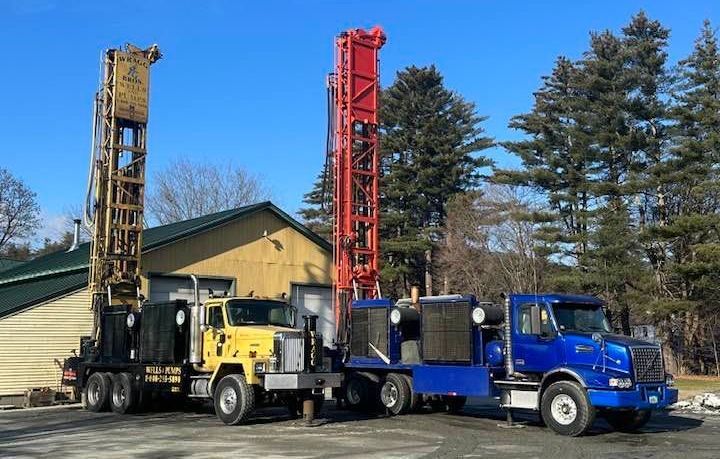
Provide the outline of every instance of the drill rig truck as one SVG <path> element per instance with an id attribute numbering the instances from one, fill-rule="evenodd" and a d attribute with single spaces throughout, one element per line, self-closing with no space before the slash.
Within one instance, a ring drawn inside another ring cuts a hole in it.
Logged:
<path id="1" fill-rule="evenodd" d="M 286 404 L 292 415 L 298 415 L 302 406 L 304 416 L 311 418 L 324 400 L 324 388 L 340 387 L 341 374 L 329 371 L 330 363 L 323 356 L 323 339 L 316 331 L 315 316 L 305 316 L 304 329 L 295 329 L 295 309 L 285 301 L 254 297 L 212 297 L 201 305 L 199 280 L 193 275 L 194 301 L 179 300 L 163 303 L 146 302 L 140 292 L 147 126 L 150 66 L 162 56 L 156 45 L 144 50 L 128 44 L 125 50 L 110 49 L 104 55 L 104 78 L 95 99 L 92 157 L 85 220 L 93 228 L 89 281 L 94 319 L 93 335 L 81 339 L 79 355 L 66 359 L 63 377 L 64 384 L 76 388 L 88 410 L 126 413 L 141 410 L 147 400 L 158 394 L 212 400 L 218 417 L 226 424 L 241 424 L 260 403 Z"/>
<path id="2" fill-rule="evenodd" d="M 502 306 L 479 301 L 471 295 L 450 295 L 394 300 L 382 299 L 379 281 L 379 229 L 378 52 L 385 42 L 385 34 L 377 27 L 369 31 L 354 29 L 340 35 L 336 42 L 336 69 L 329 79 L 330 123 L 325 176 L 333 179 L 334 254 L 336 271 L 334 304 L 336 309 L 338 342 L 344 353 L 345 378 L 340 397 L 349 408 L 360 409 L 381 405 L 391 414 L 404 414 L 426 404 L 452 411 L 461 410 L 468 396 L 497 397 L 511 424 L 513 410 L 538 411 L 545 423 L 557 433 L 574 436 L 587 432 L 596 415 L 603 415 L 614 428 L 624 431 L 637 430 L 648 421 L 652 412 L 678 400 L 671 376 L 666 374 L 660 346 L 612 333 L 601 300 L 590 296 L 558 294 L 508 294 Z"/>

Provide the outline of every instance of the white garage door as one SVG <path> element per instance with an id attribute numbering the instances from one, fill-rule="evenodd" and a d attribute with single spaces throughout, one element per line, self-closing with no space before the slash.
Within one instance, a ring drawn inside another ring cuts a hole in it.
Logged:
<path id="1" fill-rule="evenodd" d="M 150 293 L 150 301 L 159 302 L 172 301 L 178 299 L 183 299 L 191 303 L 194 301 L 193 294 L 193 284 L 189 277 L 171 276 L 151 276 L 149 285 Z M 234 295 L 234 291 L 231 290 L 232 284 L 232 280 L 226 279 L 205 278 L 199 277 L 199 286 L 201 302 L 205 302 L 208 298 L 210 288 L 216 295 L 220 295 L 227 291 L 229 295 Z"/>
<path id="2" fill-rule="evenodd" d="M 317 328 L 318 332 L 322 334 L 325 346 L 331 347 L 335 337 L 335 320 L 332 308 L 332 287 L 293 285 L 292 290 L 291 303 L 298 309 L 297 316 L 297 325 L 299 329 L 304 323 L 302 315 L 318 315 Z"/>

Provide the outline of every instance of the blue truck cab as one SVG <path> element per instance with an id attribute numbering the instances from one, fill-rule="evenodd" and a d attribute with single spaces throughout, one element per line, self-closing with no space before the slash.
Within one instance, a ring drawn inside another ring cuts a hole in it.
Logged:
<path id="1" fill-rule="evenodd" d="M 515 410 L 531 410 L 539 412 L 546 425 L 559 434 L 577 436 L 587 431 L 597 415 L 603 416 L 617 431 L 637 430 L 648 421 L 652 412 L 677 401 L 677 390 L 672 387 L 672 376 L 666 375 L 660 346 L 612 333 L 601 300 L 591 296 L 559 294 L 510 294 L 502 305 L 480 302 L 471 295 L 450 295 L 422 298 L 414 304 L 409 300 L 359 300 L 351 305 L 349 356 L 345 364 L 346 380 L 342 396 L 350 408 L 368 407 L 379 401 L 391 414 L 402 414 L 425 404 L 454 411 L 461 409 L 468 396 L 496 397 L 509 416 Z"/>

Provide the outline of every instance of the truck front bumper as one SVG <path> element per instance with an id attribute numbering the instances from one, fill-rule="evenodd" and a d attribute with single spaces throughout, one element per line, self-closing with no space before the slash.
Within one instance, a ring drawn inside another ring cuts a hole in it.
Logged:
<path id="1" fill-rule="evenodd" d="M 663 384 L 658 385 L 646 384 L 641 385 L 636 385 L 634 389 L 630 390 L 620 390 L 588 389 L 587 391 L 592 405 L 599 408 L 649 409 L 660 409 L 677 402 L 678 396 L 678 389 L 670 388 Z"/>
<path id="2" fill-rule="evenodd" d="M 342 373 L 267 373 L 262 376 L 264 390 L 287 390 L 310 389 L 319 389 L 340 387 L 342 382 Z"/>

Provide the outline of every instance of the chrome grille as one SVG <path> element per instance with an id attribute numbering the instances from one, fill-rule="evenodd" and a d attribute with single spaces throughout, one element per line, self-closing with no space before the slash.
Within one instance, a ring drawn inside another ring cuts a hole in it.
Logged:
<path id="1" fill-rule="evenodd" d="M 303 371 L 304 367 L 304 340 L 301 332 L 283 332 L 281 333 L 276 333 L 274 337 L 274 353 L 277 360 L 276 367 L 276 372 L 287 373 L 294 373 Z"/>
<path id="2" fill-rule="evenodd" d="M 645 347 L 631 347 L 632 358 L 635 375 L 635 381 L 639 383 L 658 382 L 664 381 L 665 377 L 665 372 L 660 348 L 653 346 Z"/>

